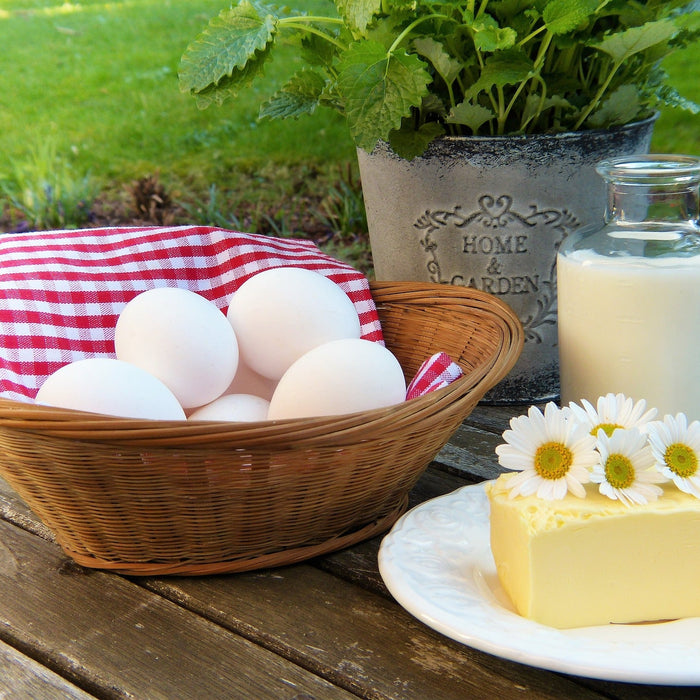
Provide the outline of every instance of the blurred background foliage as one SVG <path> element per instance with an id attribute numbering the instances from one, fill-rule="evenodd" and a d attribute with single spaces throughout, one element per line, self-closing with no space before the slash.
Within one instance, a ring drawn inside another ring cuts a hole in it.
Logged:
<path id="1" fill-rule="evenodd" d="M 205 24 L 226 5 L 219 0 L 128 0 L 64 2 L 57 0 L 0 0 L 0 214 L 0 229 L 5 231 L 135 221 L 208 223 L 282 235 L 308 235 L 361 263 L 366 254 L 363 244 L 365 224 L 354 148 L 344 122 L 335 112 L 325 111 L 297 120 L 258 122 L 257 115 L 261 97 L 254 89 L 221 107 L 200 111 L 191 97 L 178 91 L 177 72 L 180 55 Z M 651 150 L 700 155 L 699 115 L 667 109 L 658 120 Z M 664 65 L 679 93 L 700 103 L 697 70 L 700 60 L 700 45 L 670 57 Z M 297 61 L 293 47 L 285 48 L 265 73 L 272 92 L 293 70 Z M 328 4 L 327 0 L 297 0 L 309 10 Z"/>

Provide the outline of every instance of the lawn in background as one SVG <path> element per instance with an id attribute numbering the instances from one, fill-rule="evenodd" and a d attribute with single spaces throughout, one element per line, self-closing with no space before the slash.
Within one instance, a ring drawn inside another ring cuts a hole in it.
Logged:
<path id="1" fill-rule="evenodd" d="M 194 99 L 178 90 L 177 65 L 186 46 L 226 4 L 219 0 L 132 0 L 64 2 L 57 0 L 0 0 L 0 150 L 4 163 L 27 156 L 35 144 L 47 138 L 55 140 L 58 152 L 71 159 L 79 171 L 90 172 L 102 181 L 126 181 L 158 170 L 166 178 L 213 182 L 234 166 L 253 167 L 256 163 L 346 160 L 355 154 L 343 121 L 334 114 L 319 114 L 303 121 L 257 123 L 260 95 L 254 90 L 220 108 L 198 111 Z M 293 69 L 295 55 L 289 50 L 267 73 L 270 84 L 279 84 L 284 76 L 278 65 Z"/>
<path id="2" fill-rule="evenodd" d="M 300 180 L 313 173 L 313 187 L 324 189 L 329 171 L 355 162 L 354 148 L 342 118 L 327 110 L 296 121 L 257 122 L 258 103 L 268 92 L 257 87 L 223 106 L 200 111 L 191 97 L 178 91 L 177 64 L 187 44 L 204 28 L 208 20 L 228 3 L 222 0 L 85 0 L 69 3 L 58 0 L 0 0 L 0 178 L 26 159 L 53 157 L 69 163 L 76 178 L 89 174 L 100 188 L 115 188 L 155 173 L 174 196 L 209 202 L 212 215 L 225 197 L 250 199 L 279 196 L 300 187 Z M 699 116 L 666 109 L 657 123 L 652 151 L 700 154 Z M 700 45 L 672 57 L 666 65 L 680 93 L 700 103 L 696 66 L 700 64 Z M 293 69 L 297 59 L 290 48 L 266 71 L 268 85 L 277 87 Z M 326 0 L 298 0 L 298 4 L 310 9 Z M 51 143 L 50 151 L 41 151 L 45 143 Z"/>

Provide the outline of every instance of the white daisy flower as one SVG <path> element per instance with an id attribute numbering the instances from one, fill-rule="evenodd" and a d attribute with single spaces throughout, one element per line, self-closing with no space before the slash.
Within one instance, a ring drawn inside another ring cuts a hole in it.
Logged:
<path id="1" fill-rule="evenodd" d="M 569 492 L 578 497 L 586 496 L 583 484 L 589 481 L 591 468 L 600 459 L 595 449 L 596 439 L 575 423 L 567 420 L 564 412 L 550 401 L 545 407 L 544 415 L 536 406 L 530 407 L 528 414 L 512 418 L 509 429 L 502 434 L 506 442 L 496 448 L 500 464 L 504 467 L 521 472 L 509 479 L 510 497 L 535 494 L 539 497 L 550 500 L 561 499 Z"/>
<path id="2" fill-rule="evenodd" d="M 584 399 L 581 402 L 581 406 L 573 402 L 564 410 L 571 413 L 576 421 L 587 426 L 590 434 L 596 437 L 600 428 L 610 437 L 615 429 L 636 427 L 642 430 L 657 415 L 657 409 L 653 408 L 646 411 L 646 400 L 640 400 L 636 402 L 621 393 L 616 394 L 608 393 L 607 395 L 599 397 L 595 409 L 591 403 Z"/>
<path id="3" fill-rule="evenodd" d="M 625 505 L 642 504 L 656 500 L 663 490 L 655 485 L 665 480 L 655 467 L 655 460 L 647 440 L 647 436 L 640 428 L 615 429 L 610 437 L 602 427 L 598 431 L 598 450 L 600 454 L 600 462 L 592 468 L 591 481 L 599 484 L 600 493 L 614 500 L 621 500 Z"/>
<path id="4" fill-rule="evenodd" d="M 663 476 L 673 481 L 680 490 L 700 498 L 700 422 L 696 420 L 688 425 L 686 415 L 679 412 L 675 417 L 667 414 L 662 421 L 655 421 L 650 424 L 649 431 L 649 442 L 656 461 L 657 468 Z"/>

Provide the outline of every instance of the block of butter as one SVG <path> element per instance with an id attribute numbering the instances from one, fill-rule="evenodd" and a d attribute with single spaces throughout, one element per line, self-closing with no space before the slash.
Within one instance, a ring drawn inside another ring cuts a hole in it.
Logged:
<path id="1" fill-rule="evenodd" d="M 601 495 L 595 484 L 586 484 L 587 498 L 580 499 L 569 494 L 562 500 L 549 501 L 532 496 L 510 498 L 507 489 L 508 473 L 485 485 L 490 505 L 490 540 L 499 580 L 520 615 L 551 627 L 568 628 L 615 623 L 645 622 L 700 616 L 700 499 L 683 493 L 672 484 L 665 484 L 663 493 L 656 502 L 630 507 Z"/>

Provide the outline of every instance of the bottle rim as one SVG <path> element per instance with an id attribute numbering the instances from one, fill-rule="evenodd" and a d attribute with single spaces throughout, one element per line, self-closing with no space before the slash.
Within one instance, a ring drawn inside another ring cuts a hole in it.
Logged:
<path id="1" fill-rule="evenodd" d="M 599 162 L 596 166 L 596 170 L 605 180 L 618 180 L 633 184 L 664 184 L 700 181 L 700 157 L 671 154 L 644 154 L 640 155 L 616 157 Z"/>

